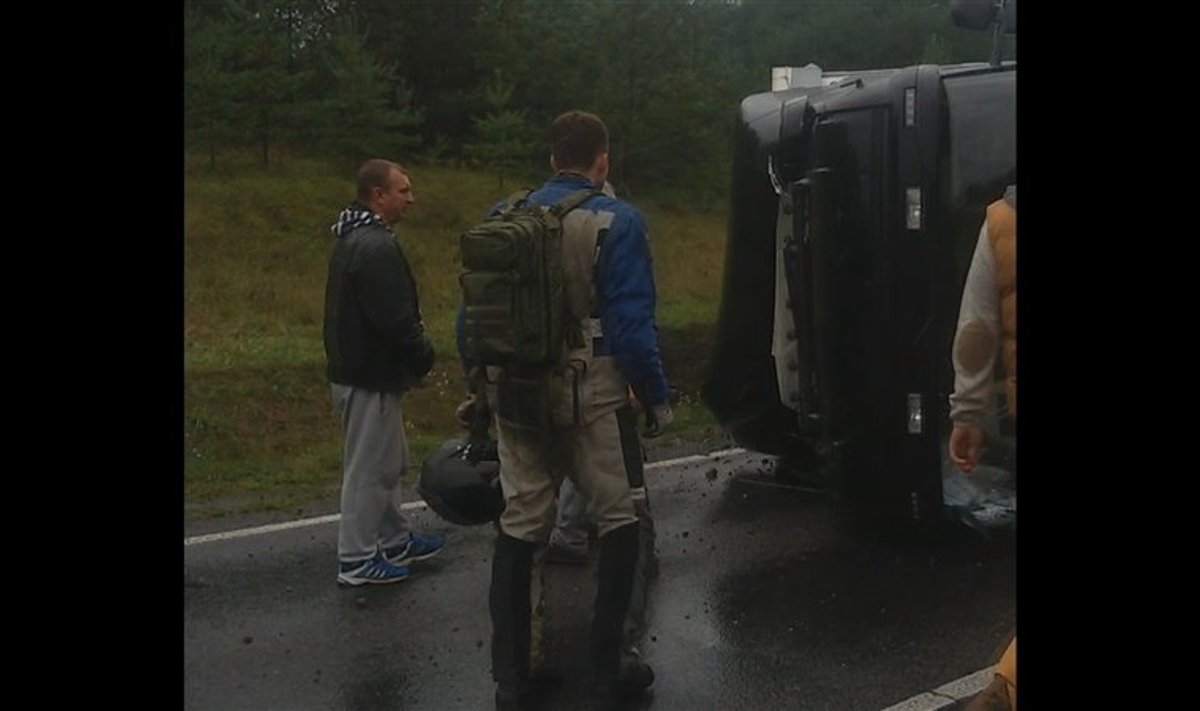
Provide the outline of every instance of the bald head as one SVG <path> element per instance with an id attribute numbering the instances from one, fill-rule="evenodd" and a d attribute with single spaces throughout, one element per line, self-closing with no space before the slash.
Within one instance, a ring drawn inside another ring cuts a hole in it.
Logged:
<path id="1" fill-rule="evenodd" d="M 372 159 L 367 161 L 359 168 L 356 181 L 357 199 L 365 204 L 369 202 L 373 189 L 378 188 L 386 189 L 394 171 L 407 176 L 407 171 L 397 163 L 382 159 Z"/>
<path id="2" fill-rule="evenodd" d="M 415 202 L 410 179 L 407 172 L 397 163 L 381 159 L 372 159 L 363 164 L 357 175 L 357 197 L 360 202 L 368 207 L 388 224 L 393 225 L 400 221 L 411 205 Z"/>

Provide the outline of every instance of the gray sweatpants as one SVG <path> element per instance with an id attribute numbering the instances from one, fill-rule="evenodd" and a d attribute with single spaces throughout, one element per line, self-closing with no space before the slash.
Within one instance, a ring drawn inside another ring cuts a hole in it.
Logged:
<path id="1" fill-rule="evenodd" d="M 400 404 L 401 395 L 397 393 L 382 393 L 332 383 L 333 404 L 345 434 L 338 553 L 340 562 L 360 561 L 373 557 L 377 549 L 405 545 L 411 536 L 409 524 L 398 508 L 398 482 L 408 466 L 409 457 Z"/>

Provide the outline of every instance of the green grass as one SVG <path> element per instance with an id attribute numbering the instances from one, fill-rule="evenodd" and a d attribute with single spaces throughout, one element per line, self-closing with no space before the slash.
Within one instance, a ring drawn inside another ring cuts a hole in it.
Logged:
<path id="1" fill-rule="evenodd" d="M 324 276 L 332 239 L 327 227 L 353 194 L 352 170 L 291 156 L 264 170 L 251 160 L 224 157 L 215 171 L 194 155 L 185 163 L 184 392 L 184 472 L 187 515 L 196 517 L 285 509 L 319 500 L 336 502 L 340 483 L 340 432 L 332 411 L 321 340 Z M 424 386 L 406 395 L 404 408 L 411 453 L 417 463 L 443 440 L 461 432 L 451 416 L 464 391 L 454 346 L 453 323 L 458 301 L 457 234 L 478 220 L 484 208 L 521 185 L 508 180 L 501 189 L 495 176 L 444 167 L 409 165 L 417 203 L 398 230 L 418 283 L 424 320 L 439 357 Z M 660 341 L 669 380 L 683 392 L 675 424 L 655 446 L 711 437 L 720 431 L 698 400 L 701 373 L 719 300 L 725 225 L 724 213 L 658 203 L 650 197 L 639 201 L 649 225 L 659 299 Z"/>

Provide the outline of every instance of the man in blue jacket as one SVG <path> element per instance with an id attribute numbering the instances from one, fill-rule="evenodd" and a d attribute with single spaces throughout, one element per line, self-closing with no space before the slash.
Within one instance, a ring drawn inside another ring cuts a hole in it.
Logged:
<path id="1" fill-rule="evenodd" d="M 409 564 L 435 555 L 444 545 L 442 539 L 413 532 L 395 502 L 396 488 L 410 461 L 400 408 L 403 392 L 419 382 L 433 366 L 434 350 L 423 329 L 415 281 L 393 228 L 415 201 L 408 173 L 396 163 L 375 158 L 364 163 L 357 174 L 357 199 L 341 212 L 331 229 L 335 239 L 326 286 L 323 336 L 334 405 L 345 433 L 339 540 L 339 584 L 352 586 L 398 582 L 410 576 Z"/>
<path id="2" fill-rule="evenodd" d="M 535 553 L 550 538 L 557 491 L 564 476 L 570 477 L 589 501 L 588 512 L 599 533 L 600 548 L 590 645 L 596 695 L 613 700 L 640 693 L 653 684 L 653 670 L 643 662 L 621 660 L 623 626 L 629 604 L 639 547 L 639 524 L 630 485 L 642 481 L 642 454 L 629 391 L 643 404 L 646 420 L 643 436 L 658 436 L 673 418 L 657 342 L 655 284 L 645 222 L 638 209 L 600 191 L 608 176 L 608 131 L 599 116 L 571 110 L 554 120 L 550 132 L 552 177 L 528 197 L 533 204 L 550 205 L 583 188 L 598 191 L 563 217 L 563 271 L 569 314 L 584 346 L 566 349 L 561 363 L 579 366 L 580 380 L 567 391 L 550 396 L 575 398 L 574 420 L 537 431 L 505 419 L 505 413 L 523 410 L 511 400 L 521 397 L 519 391 L 506 389 L 503 371 L 488 367 L 489 407 L 496 414 L 502 487 L 505 503 L 494 553 L 489 603 L 493 625 L 492 662 L 497 709 L 524 709 L 540 691 L 531 676 L 530 655 L 539 644 L 532 629 L 531 590 Z"/>

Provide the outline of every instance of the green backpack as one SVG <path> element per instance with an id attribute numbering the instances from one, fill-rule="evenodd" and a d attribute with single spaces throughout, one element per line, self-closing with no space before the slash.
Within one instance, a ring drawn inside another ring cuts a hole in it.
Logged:
<path id="1" fill-rule="evenodd" d="M 462 269 L 460 280 L 464 309 L 464 355 L 476 364 L 525 368 L 551 367 L 561 356 L 564 342 L 578 340 L 578 328 L 570 325 L 563 280 L 562 253 L 562 219 L 571 210 L 593 195 L 602 194 L 597 189 L 583 189 L 572 193 L 550 206 L 533 205 L 527 200 L 531 191 L 521 191 L 510 197 L 504 210 L 460 234 Z"/>

